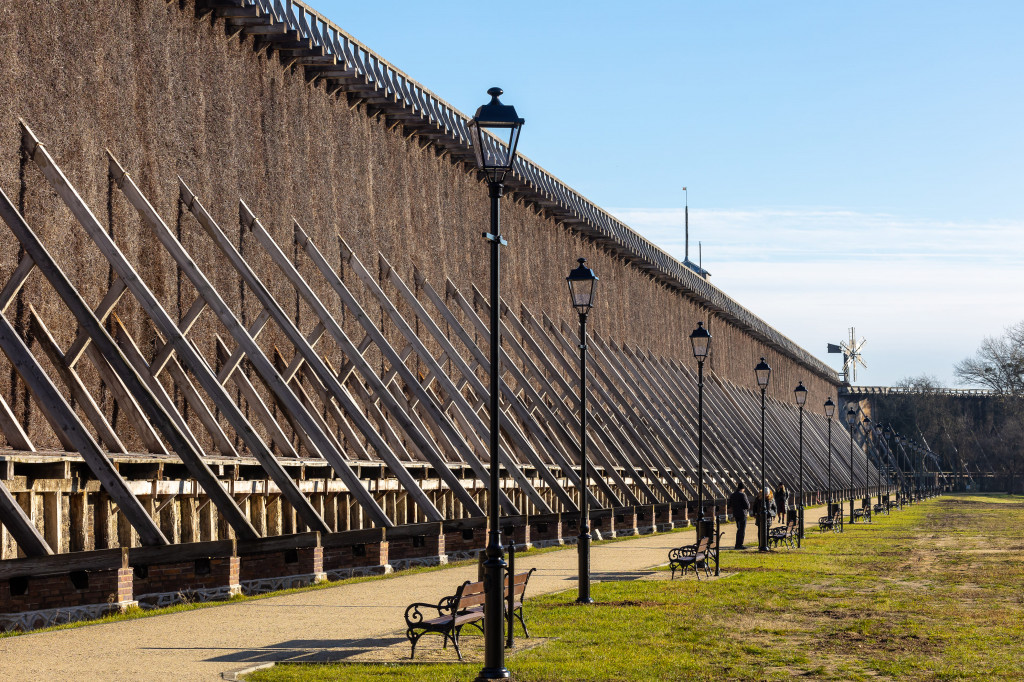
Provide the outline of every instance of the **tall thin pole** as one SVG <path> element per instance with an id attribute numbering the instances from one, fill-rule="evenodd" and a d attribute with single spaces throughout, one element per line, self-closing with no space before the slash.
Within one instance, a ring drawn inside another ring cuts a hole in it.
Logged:
<path id="1" fill-rule="evenodd" d="M 831 506 L 834 501 L 833 499 L 832 480 L 832 460 L 831 451 L 832 429 L 832 418 L 828 417 L 828 432 L 827 449 L 828 463 L 827 486 L 827 503 L 829 516 L 833 514 Z"/>
<path id="2" fill-rule="evenodd" d="M 762 500 L 761 509 L 761 518 L 759 522 L 761 526 L 760 541 L 759 551 L 764 552 L 768 551 L 767 541 L 768 529 L 768 516 L 767 497 L 765 494 L 766 483 L 765 476 L 765 403 L 766 387 L 761 386 L 761 418 L 760 441 L 761 469 L 761 486 L 759 492 Z"/>
<path id="3" fill-rule="evenodd" d="M 490 436 L 489 448 L 490 464 L 490 480 L 488 500 L 489 530 L 484 566 L 485 582 L 485 664 L 477 680 L 507 679 L 511 674 L 505 666 L 504 637 L 504 581 L 506 565 L 500 536 L 499 517 L 500 460 L 499 456 L 500 412 L 499 408 L 500 356 L 500 247 L 502 243 L 500 232 L 500 198 L 503 193 L 503 183 L 491 181 L 489 185 L 491 233 L 487 237 L 491 243 L 490 304 L 490 380 L 489 384 Z"/>
<path id="4" fill-rule="evenodd" d="M 578 594 L 577 603 L 590 604 L 594 602 L 590 593 L 590 549 L 591 537 L 589 525 L 589 503 L 587 494 L 588 484 L 588 463 L 586 450 L 587 440 L 586 430 L 587 418 L 586 399 L 587 313 L 579 313 L 580 343 L 580 452 L 581 470 L 580 533 L 578 537 Z"/>
<path id="5" fill-rule="evenodd" d="M 705 520 L 703 494 L 703 390 L 704 386 L 703 373 L 704 360 L 698 360 L 698 492 L 697 515 L 697 534 L 698 542 L 706 533 L 704 526 Z"/>
<path id="6" fill-rule="evenodd" d="M 870 432 L 870 428 L 867 428 L 865 436 L 865 443 L 868 447 L 865 448 L 865 486 L 864 495 L 867 502 L 867 509 L 870 510 L 871 503 L 870 488 L 870 456 L 869 458 L 870 446 L 869 440 Z M 864 519 L 869 519 L 866 515 Z"/>
<path id="7" fill-rule="evenodd" d="M 799 549 L 801 545 L 801 541 L 804 537 L 804 496 L 803 473 L 803 421 L 804 405 L 799 405 L 799 485 L 798 508 L 799 532 L 798 530 L 797 545 Z"/>
<path id="8" fill-rule="evenodd" d="M 850 447 L 849 451 L 850 459 L 850 489 L 849 493 L 850 511 L 850 523 L 855 524 L 854 508 L 855 486 L 854 463 L 854 425 L 849 423 L 850 429 Z"/>

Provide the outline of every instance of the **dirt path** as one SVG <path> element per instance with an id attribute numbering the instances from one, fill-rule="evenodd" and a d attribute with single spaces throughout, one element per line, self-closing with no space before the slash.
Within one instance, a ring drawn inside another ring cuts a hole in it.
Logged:
<path id="1" fill-rule="evenodd" d="M 395 632 L 404 627 L 403 612 L 411 601 L 436 602 L 465 580 L 477 578 L 475 565 L 454 568 L 148 618 L 0 639 L 0 680 L 216 680 L 227 674 L 262 662 L 309 657 L 329 649 L 364 649 L 395 644 Z M 693 530 L 652 535 L 592 547 L 592 575 L 594 580 L 633 580 L 666 561 L 668 549 L 693 541 Z M 572 548 L 518 559 L 516 569 L 536 567 L 528 592 L 534 595 L 576 588 L 576 550 Z M 734 545 L 734 524 L 724 526 L 723 546 Z M 807 509 L 808 532 L 825 510 Z M 748 523 L 747 546 L 756 545 L 756 534 Z"/>

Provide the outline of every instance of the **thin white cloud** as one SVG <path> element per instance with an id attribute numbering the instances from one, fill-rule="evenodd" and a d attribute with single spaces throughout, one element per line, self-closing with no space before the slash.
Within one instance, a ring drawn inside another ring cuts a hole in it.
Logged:
<path id="1" fill-rule="evenodd" d="M 697 261 L 697 241 L 703 242 L 703 264 L 718 287 L 818 357 L 838 368 L 838 357 L 824 354 L 825 343 L 844 339 L 851 325 L 871 342 L 865 350 L 870 369 L 858 375 L 858 383 L 890 384 L 903 377 L 927 372 L 953 385 L 952 364 L 972 354 L 984 336 L 1000 333 L 1004 326 L 1024 318 L 1019 292 L 1024 286 L 1024 252 L 1017 247 L 1024 232 L 1024 223 L 1002 222 L 955 223 L 918 220 L 890 215 L 826 209 L 714 210 L 690 210 L 690 259 Z M 612 213 L 680 260 L 685 252 L 682 209 L 612 209 Z"/>

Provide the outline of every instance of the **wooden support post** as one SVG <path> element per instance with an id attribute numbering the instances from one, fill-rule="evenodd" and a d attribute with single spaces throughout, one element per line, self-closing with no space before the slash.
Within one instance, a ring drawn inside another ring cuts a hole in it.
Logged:
<path id="1" fill-rule="evenodd" d="M 167 540 L 153 521 L 145 512 L 124 480 L 56 388 L 49 377 L 38 364 L 23 340 L 6 318 L 0 314 L 0 348 L 8 357 L 28 388 L 54 432 L 63 434 L 63 439 L 82 456 L 103 487 L 117 503 L 125 515 L 138 530 L 143 542 L 148 545 L 169 544 Z M 47 267 L 40 259 L 36 259 L 43 271 Z"/>
<path id="2" fill-rule="evenodd" d="M 52 555 L 54 551 L 20 504 L 11 494 L 5 484 L 0 480 L 0 522 L 8 530 L 22 552 L 28 556 Z"/>
<path id="3" fill-rule="evenodd" d="M 452 380 L 444 371 L 413 329 L 380 287 L 377 282 L 344 240 L 339 237 L 338 242 L 341 248 L 341 254 L 351 270 L 370 292 L 390 318 L 395 327 L 430 373 L 431 378 L 437 382 L 454 406 L 467 434 L 473 436 L 480 452 L 485 452 L 484 439 L 488 437 L 488 427 Z M 502 457 L 509 472 L 520 471 L 520 465 L 527 463 L 536 468 L 544 480 L 563 504 L 572 507 L 572 501 L 560 483 L 524 436 L 515 428 L 506 428 L 504 433 L 511 441 L 513 449 L 522 459 L 517 463 L 507 449 Z M 416 379 L 408 369 L 403 360 L 394 368 L 408 385 L 411 380 L 417 387 L 414 391 L 422 403 L 426 398 L 430 400 L 429 413 L 440 415 L 441 411 L 433 397 Z M 383 255 L 378 253 L 378 263 L 381 271 L 386 272 L 393 283 L 399 283 L 402 289 L 409 291 Z M 526 485 L 520 488 L 531 499 L 530 491 L 536 490 L 527 479 Z M 519 476 L 512 474 L 521 485 L 525 478 L 520 472 Z M 417 300 L 410 293 L 407 299 Z"/>
<path id="4" fill-rule="evenodd" d="M 224 491 L 217 479 L 198 452 L 185 439 L 126 360 L 110 336 L 99 322 L 7 197 L 0 191 L 0 213 L 60 297 L 92 340 L 91 346 L 97 346 L 130 393 L 138 398 L 151 422 L 163 435 L 208 495 L 216 499 L 220 509 L 227 515 L 242 537 L 254 540 L 258 535 Z M 122 279 L 141 283 L 133 269 L 121 267 L 123 256 L 42 145 L 22 121 L 22 144 L 26 153 L 36 164 L 93 240 L 107 248 L 108 261 L 117 261 Z M 156 300 L 143 284 L 144 294 L 141 301 L 145 307 Z"/>
<path id="5" fill-rule="evenodd" d="M 414 448 L 431 463 L 441 479 L 451 483 L 457 479 L 451 472 L 436 443 L 425 435 L 412 416 L 395 398 L 334 319 L 306 281 L 298 272 L 255 217 L 249 221 L 250 231 L 303 299 L 312 309 L 318 320 L 347 357 L 351 367 L 343 368 L 342 373 L 357 371 L 367 383 L 367 387 L 353 386 L 356 391 L 366 390 L 384 407 L 405 434 Z M 405 473 L 392 469 L 403 485 L 417 500 L 431 521 L 442 521 L 443 516 L 419 487 L 415 479 Z M 331 286 L 338 277 L 328 267 L 325 271 L 323 257 L 296 223 L 295 238 Z M 364 326 L 368 342 L 375 343 L 394 368 L 405 367 L 394 351 L 372 323 L 366 320 Z M 351 416 L 351 411 L 339 397 L 346 398 L 339 381 L 331 374 L 325 377 L 311 360 L 303 355 L 325 387 Z M 446 423 L 438 426 L 442 432 L 440 440 L 446 446 L 460 447 L 461 439 Z M 464 447 L 458 452 L 480 464 L 474 454 Z M 361 427 L 362 432 L 373 442 L 379 438 L 375 430 L 371 436 Z M 387 462 L 390 449 L 377 454 Z M 383 415 L 379 415 L 378 422 L 385 426 Z M 351 309 L 350 302 L 342 296 L 342 301 Z M 370 405 L 375 401 L 364 399 L 364 404 Z M 363 312 L 353 313 L 358 319 Z"/>

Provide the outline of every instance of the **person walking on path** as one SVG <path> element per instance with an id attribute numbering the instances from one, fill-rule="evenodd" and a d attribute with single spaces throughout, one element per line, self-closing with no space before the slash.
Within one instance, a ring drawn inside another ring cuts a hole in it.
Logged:
<path id="1" fill-rule="evenodd" d="M 733 514 L 736 526 L 736 534 L 735 549 L 745 549 L 744 543 L 747 518 L 750 507 L 750 502 L 745 492 L 745 486 L 740 482 L 736 488 L 735 492 L 729 497 L 729 505 Z"/>
<path id="2" fill-rule="evenodd" d="M 753 512 L 758 528 L 758 545 L 759 549 L 763 550 L 767 549 L 767 529 L 768 523 L 776 514 L 776 508 L 772 491 L 766 486 L 756 497 L 753 506 Z"/>
<path id="3" fill-rule="evenodd" d="M 789 492 L 786 488 L 785 485 L 780 482 L 777 493 L 774 495 L 778 505 L 777 512 L 777 521 L 780 523 L 785 523 L 786 519 L 786 513 L 788 508 Z"/>

